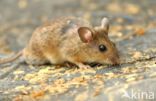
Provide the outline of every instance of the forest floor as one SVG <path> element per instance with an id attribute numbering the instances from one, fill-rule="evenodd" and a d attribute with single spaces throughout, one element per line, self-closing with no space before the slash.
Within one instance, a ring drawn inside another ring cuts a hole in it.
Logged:
<path id="1" fill-rule="evenodd" d="M 110 36 L 111 40 L 115 42 L 120 53 L 121 61 L 123 64 L 119 66 L 109 66 L 105 65 L 101 66 L 96 66 L 91 69 L 81 69 L 65 67 L 59 67 L 48 65 L 36 67 L 38 66 L 23 65 L 25 64 L 18 65 L 15 63 L 0 66 L 0 101 L 34 101 L 38 100 L 43 101 L 150 101 L 156 101 L 156 31 L 156 0 L 125 0 L 127 1 L 119 0 L 97 0 L 93 1 L 89 0 L 58 0 L 54 1 L 46 0 L 0 0 L 0 49 L 1 57 L 9 56 L 22 49 L 26 45 L 34 30 L 45 22 L 60 16 L 80 16 L 90 21 L 94 25 L 100 24 L 101 18 L 105 16 L 109 18 L 111 24 L 109 36 Z"/>

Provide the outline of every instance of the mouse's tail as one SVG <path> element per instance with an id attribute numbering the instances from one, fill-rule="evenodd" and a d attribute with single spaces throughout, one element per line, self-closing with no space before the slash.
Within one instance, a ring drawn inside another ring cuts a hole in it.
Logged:
<path id="1" fill-rule="evenodd" d="M 4 58 L 0 59 L 0 64 L 4 64 L 15 61 L 17 59 L 21 56 L 22 56 L 23 51 L 21 51 L 19 52 L 13 56 L 12 57 Z"/>

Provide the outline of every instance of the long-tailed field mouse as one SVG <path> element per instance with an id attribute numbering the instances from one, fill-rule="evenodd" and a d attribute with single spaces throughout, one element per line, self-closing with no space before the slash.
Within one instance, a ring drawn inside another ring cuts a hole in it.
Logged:
<path id="1" fill-rule="evenodd" d="M 77 65 L 79 67 L 88 67 L 82 63 L 90 63 L 94 62 L 102 64 L 119 64 L 119 57 L 117 49 L 114 43 L 110 40 L 108 36 L 109 26 L 109 21 L 107 18 L 103 18 L 101 22 L 102 23 L 97 26 L 93 27 L 89 22 L 83 19 L 74 17 L 65 17 L 63 18 L 59 18 L 40 27 L 35 30 L 29 42 L 23 50 L 22 50 L 14 56 L 9 58 L 0 59 L 0 64 L 9 63 L 7 62 L 12 62 L 20 57 L 21 58 L 28 64 L 35 65 L 42 65 L 46 63 L 57 64 L 62 64 L 65 62 L 70 62 Z"/>

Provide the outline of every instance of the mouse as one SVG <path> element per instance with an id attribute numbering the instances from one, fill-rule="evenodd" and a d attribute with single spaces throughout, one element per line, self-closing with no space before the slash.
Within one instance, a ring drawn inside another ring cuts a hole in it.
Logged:
<path id="1" fill-rule="evenodd" d="M 54 64 L 52 65 L 57 65 L 62 64 L 66 62 L 69 62 L 74 64 L 80 68 L 90 68 L 90 66 L 83 63 L 94 63 L 92 62 L 103 64 L 110 64 L 115 65 L 120 63 L 120 59 L 119 56 L 118 51 L 115 44 L 110 40 L 109 35 L 109 19 L 106 17 L 102 18 L 101 21 L 98 26 L 92 26 L 90 22 L 82 18 L 78 17 L 73 17 L 69 16 L 71 17 L 64 17 L 55 19 L 44 24 L 36 29 L 35 30 L 32 35 L 29 41 L 23 50 L 19 51 L 18 53 L 11 57 L 5 58 L 0 59 L 0 64 L 4 64 L 7 63 L 12 62 L 20 58 L 28 64 L 31 65 L 43 65 L 47 63 Z"/>

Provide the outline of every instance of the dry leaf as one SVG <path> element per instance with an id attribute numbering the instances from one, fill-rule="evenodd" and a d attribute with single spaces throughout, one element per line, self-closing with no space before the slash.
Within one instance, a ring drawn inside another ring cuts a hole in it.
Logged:
<path id="1" fill-rule="evenodd" d="M 134 52 L 133 56 L 132 57 L 136 59 L 139 59 L 142 55 L 142 53 L 140 52 Z"/>
<path id="2" fill-rule="evenodd" d="M 143 28 L 139 28 L 134 32 L 138 35 L 144 35 L 145 33 L 145 29 Z"/>

